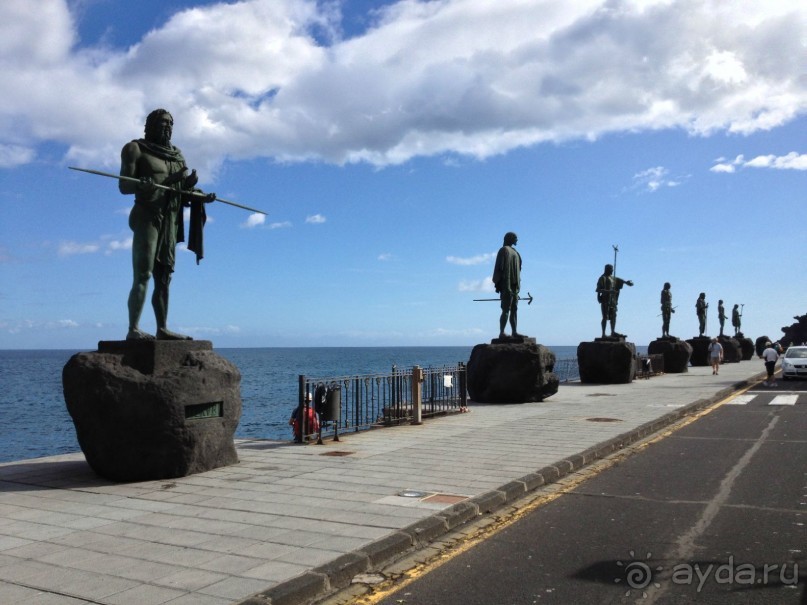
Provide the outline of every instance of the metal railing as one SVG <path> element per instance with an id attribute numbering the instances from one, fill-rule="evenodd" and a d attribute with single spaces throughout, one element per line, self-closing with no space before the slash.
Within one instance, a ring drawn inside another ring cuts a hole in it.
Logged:
<path id="1" fill-rule="evenodd" d="M 556 359 L 553 369 L 553 371 L 561 383 L 579 380 L 579 369 L 577 357 L 568 357 L 566 358 Z"/>
<path id="2" fill-rule="evenodd" d="M 421 418 L 462 411 L 467 405 L 466 366 L 461 363 L 456 366 L 421 368 L 417 366 L 410 368 L 400 369 L 394 366 L 389 374 L 360 375 L 333 377 L 317 377 L 299 376 L 299 403 L 302 410 L 313 405 L 320 417 L 321 434 L 332 434 L 337 441 L 340 432 L 359 430 L 382 426 L 389 426 L 406 423 L 419 423 Z M 303 431 L 304 438 L 313 431 L 304 426 Z M 301 417 L 308 418 L 307 410 Z"/>

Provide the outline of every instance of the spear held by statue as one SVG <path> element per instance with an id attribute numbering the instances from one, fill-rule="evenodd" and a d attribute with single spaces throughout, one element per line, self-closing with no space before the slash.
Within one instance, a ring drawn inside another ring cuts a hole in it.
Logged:
<path id="1" fill-rule="evenodd" d="M 75 167 L 67 167 L 70 169 L 124 181 L 140 183 L 141 179 L 94 170 Z M 267 213 L 263 211 L 220 198 L 216 196 L 213 201 L 217 201 L 228 205 L 236 207 L 256 213 L 266 215 Z M 208 199 L 208 195 L 197 191 L 182 191 L 183 195 L 199 198 L 204 200 Z M 155 183 L 150 183 L 154 188 L 163 190 L 176 191 L 173 187 Z M 184 171 L 174 174 L 184 175 Z"/>

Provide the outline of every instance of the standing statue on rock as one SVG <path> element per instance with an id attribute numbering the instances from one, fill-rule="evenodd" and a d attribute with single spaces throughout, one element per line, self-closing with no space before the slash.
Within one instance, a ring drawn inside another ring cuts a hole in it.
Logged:
<path id="1" fill-rule="evenodd" d="M 633 286 L 632 280 L 624 280 L 613 275 L 614 266 L 610 264 L 606 264 L 604 268 L 604 273 L 599 277 L 596 288 L 597 299 L 601 307 L 602 318 L 601 322 L 602 336 L 605 339 L 606 325 L 610 320 L 610 336 L 615 337 L 622 336 L 615 331 L 618 301 L 620 291 L 624 285 Z"/>
<path id="2" fill-rule="evenodd" d="M 129 142 L 122 148 L 120 176 L 138 178 L 140 183 L 119 180 L 119 189 L 122 194 L 134 194 L 135 202 L 129 216 L 129 225 L 133 232 L 132 256 L 133 268 L 133 282 L 128 299 L 129 327 L 126 340 L 154 339 L 155 337 L 140 330 L 139 322 L 145 302 L 149 280 L 153 277 L 154 288 L 151 300 L 155 315 L 157 328 L 156 338 L 162 340 L 189 340 L 191 337 L 168 331 L 167 323 L 170 281 L 174 270 L 176 243 L 184 241 L 183 207 L 191 206 L 191 220 L 188 248 L 197 253 L 197 263 L 202 255 L 202 229 L 205 219 L 204 203 L 217 199 L 214 193 L 189 199 L 186 193 L 192 191 L 200 192 L 195 186 L 198 180 L 195 171 L 186 176 L 187 167 L 180 149 L 171 144 L 173 121 L 171 114 L 162 108 L 149 113 L 145 126 L 145 138 Z M 154 185 L 172 188 L 167 190 Z"/>
<path id="3" fill-rule="evenodd" d="M 718 310 L 719 332 L 719 337 L 724 337 L 724 325 L 727 318 L 722 298 L 718 302 Z"/>
<path id="4" fill-rule="evenodd" d="M 499 338 L 507 338 L 504 331 L 509 319 L 513 337 L 521 336 L 517 331 L 517 313 L 520 288 L 520 275 L 522 264 L 521 256 L 514 248 L 518 239 L 516 234 L 512 232 L 507 232 L 504 237 L 503 245 L 498 252 L 492 278 L 496 292 L 500 294 L 501 305 L 500 328 Z"/>
<path id="5" fill-rule="evenodd" d="M 699 337 L 703 337 L 706 331 L 706 323 L 708 304 L 705 299 L 706 295 L 704 292 L 701 292 L 696 302 L 696 312 L 699 323 Z"/>
<path id="6" fill-rule="evenodd" d="M 662 330 L 662 337 L 670 337 L 669 329 L 670 325 L 671 315 L 675 311 L 672 305 L 671 284 L 669 282 L 665 282 L 660 296 L 661 308 L 661 313 L 663 321 Z"/>
<path id="7" fill-rule="evenodd" d="M 734 328 L 735 336 L 741 335 L 741 314 L 739 308 L 739 304 L 734 304 L 732 311 L 732 325 Z"/>

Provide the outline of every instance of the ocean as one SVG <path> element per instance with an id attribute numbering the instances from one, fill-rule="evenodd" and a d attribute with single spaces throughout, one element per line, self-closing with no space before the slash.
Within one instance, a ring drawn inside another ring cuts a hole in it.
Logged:
<path id="1" fill-rule="evenodd" d="M 297 401 L 298 376 L 327 377 L 389 373 L 394 365 L 399 368 L 456 366 L 459 362 L 468 363 L 472 346 L 462 347 L 339 347 L 317 348 L 230 348 L 214 349 L 217 353 L 235 364 L 242 374 L 241 390 L 243 409 L 236 437 L 281 440 L 291 439 L 291 430 L 287 423 L 289 416 Z M 79 451 L 73 424 L 65 405 L 62 389 L 62 369 L 76 350 L 0 350 L 0 463 Z M 558 359 L 573 358 L 576 353 L 576 346 L 550 346 Z"/>

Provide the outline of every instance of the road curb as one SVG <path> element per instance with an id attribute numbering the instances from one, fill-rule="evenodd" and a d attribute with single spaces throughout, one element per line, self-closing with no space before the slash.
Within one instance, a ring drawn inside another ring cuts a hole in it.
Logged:
<path id="1" fill-rule="evenodd" d="M 748 379 L 737 382 L 707 398 L 700 399 L 626 432 L 505 484 L 494 490 L 459 503 L 373 542 L 358 550 L 342 556 L 332 562 L 235 603 L 234 605 L 305 605 L 348 586 L 356 575 L 377 569 L 414 550 L 422 548 L 470 520 L 496 511 L 523 498 L 540 487 L 552 483 L 592 463 L 660 431 L 687 416 L 700 411 L 765 378 L 765 371 Z"/>

